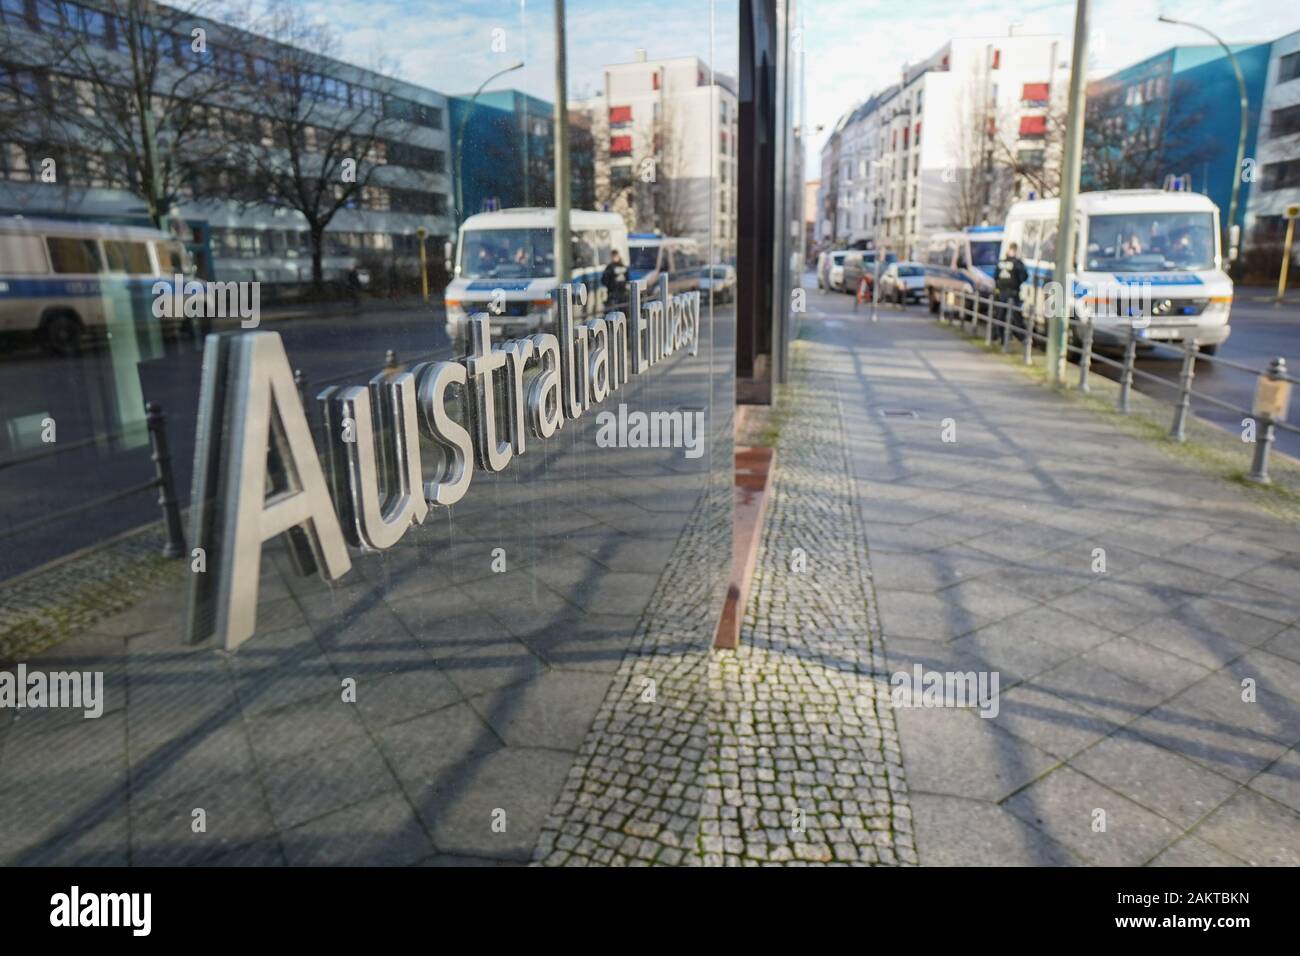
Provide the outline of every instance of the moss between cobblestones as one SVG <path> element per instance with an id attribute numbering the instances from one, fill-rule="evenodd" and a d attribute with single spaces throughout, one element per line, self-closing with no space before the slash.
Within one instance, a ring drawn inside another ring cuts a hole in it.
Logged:
<path id="1" fill-rule="evenodd" d="M 1188 416 L 1185 426 L 1186 442 L 1179 443 L 1167 437 L 1174 412 L 1173 404 L 1158 401 L 1134 389 L 1130 391 L 1130 413 L 1126 415 L 1116 410 L 1120 384 L 1099 374 L 1095 363 L 1089 379 L 1090 392 L 1084 393 L 1076 389 L 1078 366 L 1069 366 L 1069 387 L 1056 390 L 1064 399 L 1090 408 L 1130 434 L 1153 442 L 1174 458 L 1234 485 L 1252 501 L 1280 518 L 1300 524 L 1300 463 L 1274 451 L 1270 456 L 1268 469 L 1272 484 L 1262 485 L 1245 481 L 1254 449 L 1228 432 L 1193 415 Z M 1002 354 L 999 343 L 985 345 L 982 338 L 965 335 L 957 325 L 946 325 L 956 334 L 1031 380 L 1048 388 L 1046 363 L 1042 353 L 1034 353 L 1032 364 L 1024 364 L 1022 351 L 1014 345 L 1010 352 Z"/>
<path id="2" fill-rule="evenodd" d="M 97 621 L 128 608 L 160 583 L 174 582 L 179 586 L 185 563 L 162 558 L 158 552 L 162 536 L 153 528 L 132 537 L 4 585 L 0 585 L 0 666 L 30 657 L 90 628 Z"/>

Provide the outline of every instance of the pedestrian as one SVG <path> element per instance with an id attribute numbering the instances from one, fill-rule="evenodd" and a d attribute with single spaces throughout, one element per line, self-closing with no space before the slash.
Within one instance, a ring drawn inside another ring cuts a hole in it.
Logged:
<path id="1" fill-rule="evenodd" d="M 604 269 L 601 281 L 606 293 L 606 302 L 607 306 L 623 305 L 627 300 L 627 288 L 628 270 L 626 265 L 622 263 L 620 254 L 618 250 L 612 250 L 610 261 Z"/>
<path id="2" fill-rule="evenodd" d="M 348 271 L 346 275 L 346 286 L 349 299 L 354 308 L 359 308 L 361 303 L 361 294 L 362 284 L 359 267 L 354 263 Z"/>
<path id="3" fill-rule="evenodd" d="M 1028 280 L 1028 272 L 1023 260 L 1019 258 L 1017 244 L 1013 242 L 1008 245 L 1005 256 L 998 263 L 996 286 L 996 297 L 998 302 L 1002 320 L 1018 330 L 1017 337 L 1023 341 L 1028 334 L 1023 308 L 1014 308 L 1019 303 L 1021 286 Z"/>

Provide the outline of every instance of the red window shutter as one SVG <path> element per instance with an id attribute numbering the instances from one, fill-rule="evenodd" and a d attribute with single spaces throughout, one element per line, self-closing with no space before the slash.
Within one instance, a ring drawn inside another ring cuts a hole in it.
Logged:
<path id="1" fill-rule="evenodd" d="M 921 129 L 921 122 L 917 121 L 915 125 L 914 135 L 917 142 L 919 143 L 920 139 Z"/>
<path id="2" fill-rule="evenodd" d="M 1000 69 L 1000 49 L 995 49 L 993 54 L 992 69 Z"/>
<path id="3" fill-rule="evenodd" d="M 653 83 L 653 90 L 660 90 L 660 77 L 657 71 L 652 75 Z"/>
<path id="4" fill-rule="evenodd" d="M 632 110 L 631 106 L 615 106 L 610 108 L 610 114 L 609 119 L 611 123 L 624 123 L 632 120 Z"/>
<path id="5" fill-rule="evenodd" d="M 1044 135 L 1046 132 L 1046 116 L 1023 116 L 1020 121 L 1019 132 L 1020 136 L 1027 136 Z"/>
<path id="6" fill-rule="evenodd" d="M 903 133 L 903 148 L 906 149 L 909 147 L 910 137 L 910 129 L 904 126 Z"/>
<path id="7" fill-rule="evenodd" d="M 1046 101 L 1049 97 L 1049 84 L 1045 83 L 1027 83 L 1023 85 L 1022 96 L 1022 100 L 1027 101 Z"/>
<path id="8" fill-rule="evenodd" d="M 632 136 L 613 136 L 610 141 L 610 153 L 616 155 L 626 155 L 632 152 Z"/>

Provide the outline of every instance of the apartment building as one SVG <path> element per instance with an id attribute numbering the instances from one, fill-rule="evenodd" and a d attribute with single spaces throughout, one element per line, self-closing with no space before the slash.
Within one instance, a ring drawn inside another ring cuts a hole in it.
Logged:
<path id="1" fill-rule="evenodd" d="M 260 279 L 269 295 L 290 291 L 311 279 L 310 229 L 301 212 L 262 192 L 265 184 L 237 158 L 279 139 L 275 124 L 243 90 L 272 79 L 286 62 L 294 64 L 310 123 L 300 124 L 306 163 L 343 129 L 365 128 L 355 139 L 370 142 L 368 154 L 357 161 L 376 166 L 367 183 L 328 221 L 323 244 L 325 279 L 336 278 L 357 262 L 379 269 L 378 280 L 396 268 L 415 274 L 418 251 L 417 229 L 425 228 L 433 243 L 454 232 L 450 196 L 448 97 L 431 90 L 166 7 L 151 7 L 147 23 L 132 25 L 118 12 L 125 8 L 83 0 L 54 4 L 7 0 L 0 7 L 0 90 L 58 101 L 69 96 L 87 104 L 105 96 L 104 83 L 89 76 L 101 66 L 105 75 L 127 75 L 131 54 L 127 38 L 135 28 L 149 46 L 133 55 L 160 60 L 158 90 L 194 88 L 176 83 L 187 73 L 204 77 L 212 96 L 185 109 L 195 128 L 160 128 L 159 139 L 206 143 L 204 160 L 177 177 L 164 211 L 171 229 L 184 236 L 203 276 L 225 280 Z M 139 156 L 120 151 L 118 139 L 89 135 L 52 140 L 37 122 L 20 118 L 0 125 L 0 213 L 147 224 L 153 218 L 140 189 Z M 50 63 L 29 54 L 42 48 L 74 51 Z M 54 182 L 41 175 L 42 164 L 58 170 Z M 195 49 L 194 28 L 204 30 L 202 49 Z M 165 104 L 156 93 L 155 111 Z"/>
<path id="2" fill-rule="evenodd" d="M 1266 75 L 1255 148 L 1253 153 L 1255 181 L 1250 189 L 1243 229 L 1247 250 L 1258 246 L 1266 261 L 1259 264 L 1264 267 L 1277 263 L 1286 224 L 1283 214 L 1287 206 L 1300 203 L 1300 31 L 1279 38 L 1273 42 Z M 1300 244 L 1293 251 L 1293 262 L 1300 263 Z"/>
<path id="3" fill-rule="evenodd" d="M 596 205 L 621 213 L 632 230 L 688 236 L 713 247 L 715 260 L 734 261 L 736 247 L 737 99 L 733 78 L 713 74 L 696 56 L 649 61 L 642 52 L 635 61 L 606 67 L 602 93 L 572 106 L 571 111 L 587 115 L 592 133 Z"/>
<path id="4" fill-rule="evenodd" d="M 1058 125 L 1053 119 L 1064 100 L 1069 78 L 1068 49 L 1059 36 L 1012 36 L 953 39 L 924 60 L 904 68 L 898 83 L 877 93 L 843 117 L 839 129 L 834 205 L 836 239 L 861 248 L 886 247 L 905 257 L 915 257 L 926 236 L 934 231 L 999 221 L 1011 202 L 1049 185 L 1060 161 Z"/>

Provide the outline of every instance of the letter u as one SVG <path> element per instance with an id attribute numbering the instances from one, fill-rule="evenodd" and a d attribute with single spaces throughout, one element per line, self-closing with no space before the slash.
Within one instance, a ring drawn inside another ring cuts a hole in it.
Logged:
<path id="1" fill-rule="evenodd" d="M 345 534 L 352 545 L 368 551 L 384 550 L 395 544 L 412 524 L 423 523 L 429 509 L 422 492 L 422 472 L 416 412 L 416 383 L 412 374 L 405 372 L 390 376 L 380 374 L 365 387 L 338 388 L 321 397 L 331 463 L 331 478 Z M 352 420 L 351 441 L 345 439 L 344 419 Z"/>

